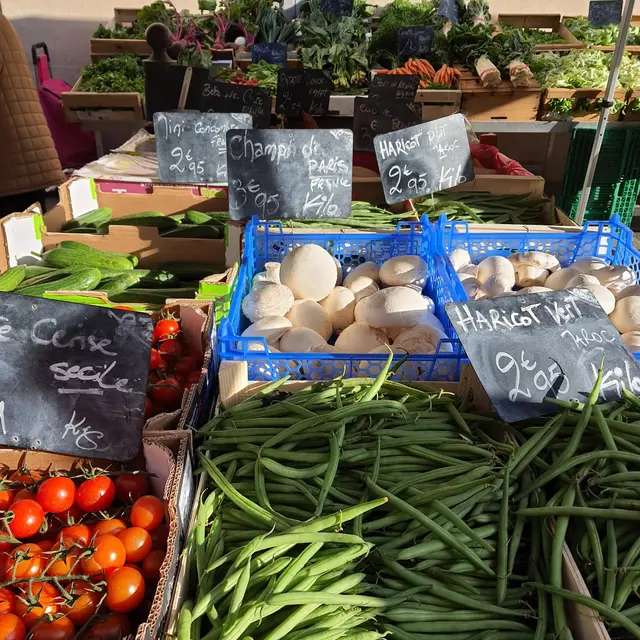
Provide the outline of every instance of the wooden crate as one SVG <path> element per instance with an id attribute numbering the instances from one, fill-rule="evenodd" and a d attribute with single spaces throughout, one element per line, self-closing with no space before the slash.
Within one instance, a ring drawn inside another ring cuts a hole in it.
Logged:
<path id="1" fill-rule="evenodd" d="M 421 104 L 422 108 L 422 121 L 425 122 L 452 115 L 460 111 L 462 100 L 462 92 L 460 88 L 446 90 L 430 89 L 419 89 L 416 94 L 415 102 Z"/>
<path id="2" fill-rule="evenodd" d="M 627 99 L 627 103 L 628 107 L 624 115 L 623 120 L 626 122 L 640 122 L 640 111 L 636 111 L 632 112 L 629 107 L 636 100 L 640 100 L 640 89 L 632 89 L 628 94 Z"/>
<path id="3" fill-rule="evenodd" d="M 235 53 L 235 66 L 246 72 L 249 65 L 252 63 L 250 50 L 248 51 L 243 51 Z M 296 51 L 287 51 L 287 68 L 298 68 L 302 66 L 301 62 L 299 59 Z"/>
<path id="4" fill-rule="evenodd" d="M 585 46 L 588 48 L 597 50 L 605 52 L 612 52 L 615 50 L 615 46 L 593 45 L 586 44 Z M 640 45 L 626 45 L 625 48 L 625 52 L 633 54 L 640 54 Z M 631 23 L 632 26 L 640 26 L 640 15 L 633 15 Z M 575 16 L 564 16 L 563 20 L 564 19 L 577 17 Z"/>
<path id="5" fill-rule="evenodd" d="M 136 92 L 112 93 L 82 92 L 77 90 L 81 80 L 78 80 L 70 92 L 62 92 L 63 108 L 66 121 L 72 123 L 102 122 L 106 121 L 121 123 L 143 123 L 144 119 L 142 107 L 142 95 Z"/>
<path id="6" fill-rule="evenodd" d="M 91 61 L 96 62 L 103 58 L 116 56 L 125 53 L 130 53 L 142 56 L 149 56 L 152 51 L 146 40 L 140 39 L 119 39 L 91 38 L 90 43 Z M 126 26 L 130 26 L 136 18 L 140 8 L 114 8 L 114 17 L 105 25 L 108 29 L 113 28 L 117 24 L 121 24 Z"/>
<path id="7" fill-rule="evenodd" d="M 516 27 L 532 29 L 537 29 L 550 32 L 556 35 L 565 41 L 564 43 L 552 44 L 540 44 L 536 45 L 536 51 L 542 52 L 555 51 L 565 51 L 573 49 L 581 49 L 586 47 L 563 25 L 561 14 L 499 14 L 497 20 Z"/>
<path id="8" fill-rule="evenodd" d="M 479 78 L 467 69 L 463 69 L 459 82 L 462 92 L 462 111 L 469 120 L 488 121 L 494 120 L 503 121 L 536 121 L 540 104 L 541 89 L 535 80 L 531 80 L 532 86 L 528 88 L 515 88 L 510 81 L 503 80 L 500 87 L 494 88 L 484 87 Z"/>
<path id="9" fill-rule="evenodd" d="M 591 89 L 551 88 L 543 91 L 539 117 L 544 120 L 549 113 L 546 106 L 549 100 L 554 99 L 569 99 L 573 100 L 586 99 L 593 100 L 605 98 L 605 89 Z M 598 122 L 600 115 L 600 110 L 594 110 L 578 116 L 571 116 L 574 122 Z M 625 100 L 626 96 L 626 89 L 620 88 L 615 90 L 614 98 L 620 100 Z M 609 121 L 614 122 L 620 119 L 620 113 L 609 115 Z"/>

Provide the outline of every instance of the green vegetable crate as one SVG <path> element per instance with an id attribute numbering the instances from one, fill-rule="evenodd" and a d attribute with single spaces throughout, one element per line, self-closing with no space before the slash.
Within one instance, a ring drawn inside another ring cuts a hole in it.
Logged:
<path id="1" fill-rule="evenodd" d="M 585 220 L 608 220 L 613 213 L 619 214 L 624 224 L 629 225 L 633 216 L 636 201 L 640 192 L 640 126 L 608 129 L 605 135 L 587 208 Z M 564 182 L 559 205 L 573 220 L 576 216 L 585 175 L 595 134 L 595 126 L 578 125 L 573 131 L 565 172 Z"/>
<path id="2" fill-rule="evenodd" d="M 140 39 L 93 38 L 90 41 L 91 61 L 96 62 L 103 58 L 118 55 L 124 53 L 131 53 L 142 56 L 148 57 L 152 51 L 146 40 Z M 114 8 L 114 17 L 107 23 L 106 28 L 111 29 L 116 25 L 130 26 L 134 21 L 140 9 L 134 8 Z"/>
<path id="3" fill-rule="evenodd" d="M 562 22 L 562 16 L 558 14 L 499 14 L 497 21 L 499 25 L 503 24 L 523 29 L 537 41 L 541 40 L 536 45 L 536 52 L 550 52 L 567 51 L 573 49 L 584 49 L 585 45 L 578 40 L 566 27 Z"/>

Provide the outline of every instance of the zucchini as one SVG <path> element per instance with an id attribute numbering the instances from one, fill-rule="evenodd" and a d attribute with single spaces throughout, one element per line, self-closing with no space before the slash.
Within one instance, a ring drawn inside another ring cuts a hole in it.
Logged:
<path id="1" fill-rule="evenodd" d="M 177 228 L 164 231 L 161 233 L 162 237 L 169 238 L 189 238 L 212 239 L 220 239 L 224 237 L 224 231 L 217 227 L 211 225 L 193 224 L 182 224 Z"/>
<path id="2" fill-rule="evenodd" d="M 62 228 L 62 231 L 67 231 L 75 229 L 79 227 L 96 227 L 109 221 L 112 215 L 112 208 L 99 208 L 81 215 L 74 219 L 65 223 Z"/>
<path id="3" fill-rule="evenodd" d="M 128 270 L 133 269 L 133 265 L 129 259 L 110 255 L 103 252 L 81 252 L 74 249 L 56 248 L 43 253 L 43 261 L 49 266 L 60 268 L 84 268 L 88 267 L 97 268 L 106 268 Z"/>
<path id="4" fill-rule="evenodd" d="M 55 269 L 51 267 L 42 266 L 36 265 L 26 265 L 26 274 L 25 279 L 31 278 L 55 271 Z"/>
<path id="5" fill-rule="evenodd" d="M 29 278 L 24 280 L 17 289 L 17 293 L 21 293 L 22 289 L 32 286 L 52 282 L 66 276 L 78 271 L 79 269 L 64 268 L 66 269 L 52 269 L 50 272 Z"/>
<path id="6" fill-rule="evenodd" d="M 136 273 L 130 272 L 102 282 L 97 288 L 100 291 L 105 293 L 110 298 L 114 295 L 121 293 L 140 282 L 140 278 Z"/>
<path id="7" fill-rule="evenodd" d="M 181 223 L 185 220 L 185 213 L 177 213 L 179 214 L 174 214 L 167 216 L 169 218 L 180 224 Z"/>
<path id="8" fill-rule="evenodd" d="M 13 292 L 25 278 L 26 274 L 26 266 L 20 265 L 9 269 L 0 276 L 0 292 Z"/>
<path id="9" fill-rule="evenodd" d="M 173 262 L 161 264 L 159 268 L 169 272 L 184 280 L 200 280 L 211 275 L 219 273 L 224 273 L 226 269 L 225 265 L 210 264 L 206 264 L 198 262 L 186 262 Z"/>
<path id="10" fill-rule="evenodd" d="M 62 241 L 57 246 L 57 248 L 69 249 L 89 254 L 95 255 L 97 254 L 111 256 L 121 258 L 125 258 L 131 262 L 134 267 L 138 264 L 138 258 L 130 254 L 117 252 L 105 251 L 92 247 L 80 242 L 72 241 Z"/>
<path id="11" fill-rule="evenodd" d="M 98 235 L 104 235 L 107 229 L 103 224 L 98 227 L 79 227 L 71 229 L 68 229 L 63 232 L 67 233 L 87 234 Z"/>
<path id="12" fill-rule="evenodd" d="M 109 298 L 114 302 L 123 302 L 147 304 L 163 304 L 169 298 L 186 298 L 191 299 L 195 298 L 196 292 L 193 288 L 173 288 L 171 289 L 130 289 L 122 293 L 117 294 Z"/>
<path id="13" fill-rule="evenodd" d="M 179 223 L 159 212 L 149 211 L 129 215 L 110 220 L 105 226 L 122 225 L 149 227 L 154 227 L 158 229 L 171 229 L 177 227 Z"/>
<path id="14" fill-rule="evenodd" d="M 59 279 L 54 282 L 35 285 L 24 288 L 19 292 L 21 295 L 41 297 L 47 292 L 66 290 L 79 291 L 89 291 L 95 289 L 101 278 L 101 274 L 98 268 L 89 268 L 80 270 L 66 277 Z"/>
<path id="15" fill-rule="evenodd" d="M 202 224 L 211 224 L 213 218 L 207 214 L 194 210 L 190 210 L 185 213 L 185 222 L 189 224 L 199 225 Z"/>

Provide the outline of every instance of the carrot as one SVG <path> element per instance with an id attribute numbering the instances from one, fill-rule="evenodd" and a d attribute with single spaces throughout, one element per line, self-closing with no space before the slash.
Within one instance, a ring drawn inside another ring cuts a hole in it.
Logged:
<path id="1" fill-rule="evenodd" d="M 385 69 L 381 69 L 376 71 L 377 74 L 389 74 L 390 72 L 390 70 Z"/>

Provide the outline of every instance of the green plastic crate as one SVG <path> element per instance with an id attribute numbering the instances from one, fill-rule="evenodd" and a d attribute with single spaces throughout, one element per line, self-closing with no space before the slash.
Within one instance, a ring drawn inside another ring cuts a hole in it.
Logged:
<path id="1" fill-rule="evenodd" d="M 623 223 L 629 225 L 633 216 L 635 204 L 640 192 L 640 127 L 617 127 L 606 130 L 584 220 L 608 220 L 612 214 L 616 213 L 620 216 Z M 572 219 L 576 217 L 592 146 L 595 138 L 595 128 L 579 126 L 573 129 L 571 143 L 567 159 L 562 193 L 560 199 L 560 207 L 567 212 Z"/>

